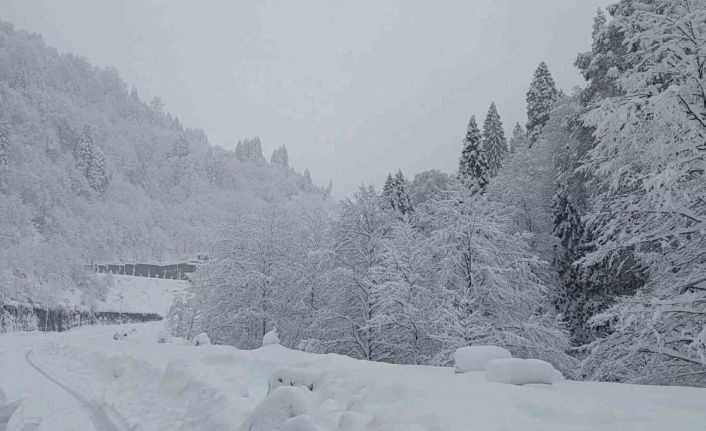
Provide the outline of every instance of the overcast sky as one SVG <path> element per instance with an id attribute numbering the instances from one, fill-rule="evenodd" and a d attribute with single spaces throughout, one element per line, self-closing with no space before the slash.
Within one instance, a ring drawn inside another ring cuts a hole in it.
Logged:
<path id="1" fill-rule="evenodd" d="M 540 60 L 546 61 L 559 86 L 566 91 L 583 82 L 572 63 L 577 53 L 589 49 L 592 19 L 597 8 L 609 5 L 611 0 L 568 0 L 362 1 L 234 1 L 156 0 L 108 1 L 84 0 L 1 0 L 0 19 L 13 22 L 17 27 L 41 33 L 48 45 L 86 57 L 97 66 L 115 66 L 129 85 L 134 85 L 144 101 L 158 95 L 165 99 L 166 109 L 179 117 L 184 125 L 206 129 L 211 143 L 231 149 L 240 138 L 260 136 L 268 159 L 272 150 L 283 143 L 289 150 L 290 163 L 298 169 L 309 168 L 315 181 L 324 184 L 333 178 L 335 195 L 342 196 L 363 182 L 381 184 L 388 171 L 402 170 L 409 177 L 428 168 L 455 171 L 468 118 L 475 113 L 481 122 L 491 101 L 495 101 L 509 134 L 515 122 L 525 122 L 525 95 L 533 72 Z"/>

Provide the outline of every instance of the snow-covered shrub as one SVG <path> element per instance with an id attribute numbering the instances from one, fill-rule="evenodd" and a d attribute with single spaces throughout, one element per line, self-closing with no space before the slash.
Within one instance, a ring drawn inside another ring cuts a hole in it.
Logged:
<path id="1" fill-rule="evenodd" d="M 311 416 L 314 409 L 310 398 L 311 394 L 309 390 L 305 388 L 287 386 L 277 388 L 262 401 L 257 406 L 240 426 L 240 431 L 270 431 L 280 429 L 283 424 L 287 421 L 298 416 L 305 415 Z"/>
<path id="2" fill-rule="evenodd" d="M 487 381 L 492 382 L 518 385 L 522 385 L 534 383 L 547 384 L 551 384 L 560 379 L 561 374 L 549 363 L 538 359 L 530 359 L 510 358 L 508 359 L 496 359 L 491 361 L 487 364 L 485 369 Z"/>
<path id="3" fill-rule="evenodd" d="M 171 341 L 172 336 L 167 330 L 164 330 L 160 331 L 157 337 L 157 343 L 163 344 L 166 343 L 170 343 Z"/>
<path id="4" fill-rule="evenodd" d="M 483 371 L 490 360 L 498 359 L 506 359 L 512 357 L 511 353 L 507 350 L 501 347 L 495 346 L 469 346 L 458 348 L 454 354 L 454 364 L 456 373 L 463 373 L 471 371 Z"/>
<path id="5" fill-rule="evenodd" d="M 275 326 L 271 331 L 267 332 L 263 337 L 263 346 L 275 344 L 280 344 L 280 340 L 277 328 Z"/>
<path id="6" fill-rule="evenodd" d="M 208 345 L 212 344 L 211 343 L 210 339 L 206 333 L 199 333 L 193 338 L 192 343 L 195 346 Z"/>
<path id="7" fill-rule="evenodd" d="M 121 340 L 125 338 L 129 335 L 129 332 L 127 331 L 116 331 L 113 335 L 113 339 L 117 341 Z"/>
<path id="8" fill-rule="evenodd" d="M 316 387 L 321 375 L 321 373 L 315 370 L 302 368 L 281 367 L 272 372 L 268 379 L 268 394 L 275 390 L 277 388 L 283 386 L 294 386 L 305 387 L 312 391 Z"/>

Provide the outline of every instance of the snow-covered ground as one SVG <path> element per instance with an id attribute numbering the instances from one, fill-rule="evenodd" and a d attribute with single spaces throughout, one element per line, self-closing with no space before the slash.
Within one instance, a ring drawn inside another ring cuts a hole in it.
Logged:
<path id="1" fill-rule="evenodd" d="M 112 279 L 105 301 L 101 301 L 96 304 L 97 311 L 116 311 L 140 313 L 154 313 L 165 316 L 175 297 L 184 291 L 188 286 L 188 281 L 121 275 L 111 275 Z"/>
<path id="2" fill-rule="evenodd" d="M 287 349 L 275 344 L 248 352 L 217 345 L 192 346 L 156 343 L 163 322 L 136 325 L 86 327 L 63 333 L 14 333 L 0 336 L 0 431 L 5 424 L 1 421 L 10 404 L 20 402 L 7 424 L 7 430 L 254 430 L 526 430 L 706 430 L 706 389 L 639 386 L 632 385 L 563 381 L 550 385 L 518 386 L 487 382 L 483 371 L 459 374 L 446 367 L 402 366 L 360 361 L 337 355 L 317 355 Z M 116 342 L 112 336 L 118 329 L 129 336 Z M 303 416 L 279 425 L 298 413 Z"/>

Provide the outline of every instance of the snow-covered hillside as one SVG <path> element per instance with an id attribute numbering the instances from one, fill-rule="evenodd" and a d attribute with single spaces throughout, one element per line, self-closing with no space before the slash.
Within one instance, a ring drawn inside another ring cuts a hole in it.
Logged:
<path id="1" fill-rule="evenodd" d="M 60 334 L 20 333 L 0 335 L 0 388 L 2 392 L 0 412 L 13 410 L 7 430 L 21 430 L 26 424 L 41 430 L 254 430 L 579 430 L 687 430 L 706 429 L 706 389 L 644 386 L 566 381 L 548 385 L 518 386 L 487 382 L 483 372 L 458 374 L 450 367 L 407 366 L 360 361 L 337 355 L 319 355 L 290 350 L 275 344 L 248 352 L 217 345 L 198 346 L 156 343 L 163 324 L 158 322 L 135 326 L 95 326 Z M 119 341 L 112 340 L 117 330 L 128 335 Z M 300 387 L 277 388 L 294 383 Z"/>

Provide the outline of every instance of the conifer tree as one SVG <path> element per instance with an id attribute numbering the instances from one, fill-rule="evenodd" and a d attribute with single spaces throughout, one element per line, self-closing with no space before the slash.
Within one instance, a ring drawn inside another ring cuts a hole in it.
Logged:
<path id="1" fill-rule="evenodd" d="M 394 179 L 395 189 L 395 209 L 404 215 L 411 211 L 412 211 L 412 205 L 408 190 L 408 183 L 401 170 L 398 170 L 397 174 L 396 174 Z"/>
<path id="2" fill-rule="evenodd" d="M 530 145 L 536 141 L 544 125 L 548 120 L 553 105 L 560 95 L 546 63 L 542 61 L 536 70 L 528 92 L 526 97 L 527 105 L 527 115 L 528 119 L 527 126 L 527 134 L 530 139 Z"/>
<path id="3" fill-rule="evenodd" d="M 288 167 L 288 154 L 285 146 L 283 145 L 273 151 L 271 158 L 270 163 L 284 167 Z"/>
<path id="4" fill-rule="evenodd" d="M 0 166 L 7 165 L 9 164 L 9 152 L 10 146 L 9 135 L 9 131 L 7 125 L 0 123 Z"/>
<path id="5" fill-rule="evenodd" d="M 507 140 L 504 134 L 503 125 L 496 107 L 493 101 L 490 106 L 483 127 L 483 150 L 488 166 L 488 170 L 491 177 L 494 177 L 502 166 L 502 161 L 508 151 L 507 144 Z"/>
<path id="6" fill-rule="evenodd" d="M 467 132 L 463 142 L 463 148 L 459 163 L 458 178 L 470 189 L 477 192 L 482 192 L 488 184 L 488 167 L 482 147 L 482 137 L 474 116 L 472 116 L 469 122 Z"/>
<path id="7" fill-rule="evenodd" d="M 525 138 L 526 140 L 525 130 L 519 122 L 514 127 L 512 136 L 508 142 L 508 149 L 510 153 L 515 153 L 521 146 L 525 145 Z"/>
<path id="8" fill-rule="evenodd" d="M 408 183 L 401 170 L 398 170 L 395 176 L 388 174 L 383 189 L 383 193 L 382 193 L 385 206 L 404 215 L 412 210 L 412 204 L 409 192 Z"/>
<path id="9" fill-rule="evenodd" d="M 393 208 L 394 204 L 394 194 L 395 182 L 394 178 L 390 172 L 386 179 L 382 189 L 382 193 L 384 200 L 385 204 L 391 208 Z"/>
<path id="10" fill-rule="evenodd" d="M 181 134 L 173 144 L 171 156 L 181 159 L 186 158 L 190 153 L 190 146 L 188 142 L 185 137 Z"/>
<path id="11" fill-rule="evenodd" d="M 105 163 L 105 158 L 101 151 L 95 147 L 89 126 L 85 125 L 82 131 L 76 151 L 77 166 L 82 172 L 84 176 L 87 180 L 90 187 L 100 193 L 104 193 L 110 180 L 107 174 Z"/>

